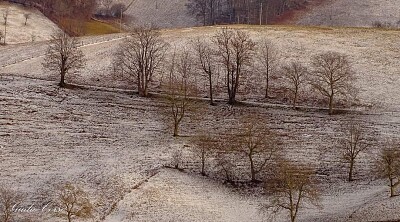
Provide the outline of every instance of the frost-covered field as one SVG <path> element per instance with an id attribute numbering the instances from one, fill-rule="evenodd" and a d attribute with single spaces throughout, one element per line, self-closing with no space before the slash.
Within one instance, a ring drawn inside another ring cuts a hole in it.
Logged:
<path id="1" fill-rule="evenodd" d="M 325 3 L 317 7 L 313 8 L 310 12 L 306 13 L 295 22 L 300 25 L 329 26 L 365 27 L 371 27 L 374 22 L 389 23 L 395 26 L 400 26 L 400 6 L 398 0 L 326 0 Z"/>
<path id="2" fill-rule="evenodd" d="M 230 109 L 223 103 L 207 108 L 201 117 L 190 116 L 197 121 L 183 123 L 182 134 L 187 136 L 173 139 L 159 110 L 164 103 L 156 98 L 139 98 L 130 91 L 131 85 L 114 79 L 112 75 L 112 55 L 124 35 L 112 35 L 82 39 L 82 49 L 88 58 L 87 67 L 80 75 L 66 80 L 83 86 L 75 89 L 59 89 L 56 85 L 57 77 L 40 69 L 46 42 L 0 48 L 0 168 L 0 177 L 2 182 L 28 194 L 28 199 L 36 203 L 46 198 L 46 191 L 51 193 L 52 186 L 62 181 L 75 181 L 90 193 L 91 198 L 100 206 L 96 214 L 98 218 L 105 217 L 105 221 L 265 221 L 265 217 L 258 211 L 263 198 L 258 192 L 248 195 L 222 183 L 222 179 L 215 175 L 210 178 L 204 178 L 198 174 L 197 164 L 190 158 L 184 161 L 185 172 L 162 168 L 170 163 L 171 155 L 175 149 L 184 149 L 184 157 L 193 157 L 187 138 L 203 130 L 214 130 L 221 133 L 228 128 L 236 126 L 238 118 L 245 114 L 257 115 L 267 120 L 271 128 L 281 134 L 287 156 L 295 161 L 308 163 L 316 168 L 324 191 L 321 209 L 311 207 L 300 211 L 300 221 L 345 221 L 392 220 L 400 218 L 398 197 L 389 199 L 385 181 L 368 181 L 372 158 L 376 156 L 378 146 L 357 163 L 356 182 L 344 183 L 346 173 L 342 165 L 337 159 L 337 132 L 341 123 L 349 118 L 348 114 L 329 116 L 322 112 L 312 111 L 297 111 L 279 108 L 237 107 Z M 360 105 L 373 106 L 356 115 L 370 130 L 371 135 L 378 132 L 380 140 L 396 134 L 400 128 L 399 95 L 400 56 L 399 32 L 368 29 L 354 29 L 233 26 L 249 31 L 254 39 L 268 38 L 276 44 L 284 57 L 282 62 L 297 58 L 307 63 L 310 56 L 326 50 L 332 50 L 348 54 L 357 72 L 361 92 Z M 212 36 L 217 28 L 192 28 L 175 30 L 162 30 L 163 36 L 170 44 L 182 48 L 189 40 L 199 36 Z M 253 100 L 263 95 L 242 90 L 241 99 Z M 37 221 L 56 221 L 48 215 L 44 215 Z M 275 221 L 286 221 L 285 215 L 279 215 Z M 154 91 L 159 91 L 158 82 L 151 87 Z M 222 90 L 218 97 L 226 96 Z"/>
<path id="3" fill-rule="evenodd" d="M 131 7 L 124 13 L 127 15 L 126 19 L 129 25 L 151 25 L 162 28 L 172 28 L 189 27 L 199 25 L 194 16 L 188 13 L 186 6 L 188 2 L 187 0 L 135 0 Z M 123 2 L 126 6 L 133 1 L 131 0 L 118 0 L 115 2 Z"/>
<path id="4" fill-rule="evenodd" d="M 4 28 L 3 15 L 7 9 L 9 13 L 7 24 L 7 31 L 6 44 L 12 44 L 30 42 L 42 41 L 50 39 L 50 37 L 55 31 L 60 29 L 56 25 L 48 19 L 41 13 L 35 9 L 28 8 L 13 4 L 3 3 L 0 2 L 0 10 L 1 18 L 0 29 L 4 34 Z M 29 17 L 25 26 L 25 14 L 29 14 Z"/>

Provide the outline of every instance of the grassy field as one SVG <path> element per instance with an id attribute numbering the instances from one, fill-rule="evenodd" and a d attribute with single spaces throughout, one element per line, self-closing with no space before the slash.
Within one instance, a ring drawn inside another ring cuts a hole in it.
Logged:
<path id="1" fill-rule="evenodd" d="M 369 174 L 372 160 L 381 147 L 377 145 L 357 163 L 356 181 L 352 183 L 343 182 L 346 175 L 342 163 L 337 159 L 338 153 L 335 145 L 338 139 L 337 132 L 343 121 L 351 117 L 347 114 L 330 116 L 323 112 L 286 109 L 275 107 L 230 107 L 223 103 L 208 107 L 201 116 L 194 114 L 184 120 L 181 130 L 183 137 L 173 138 L 159 110 L 164 102 L 156 98 L 141 98 L 131 92 L 135 89 L 131 82 L 118 80 L 112 75 L 113 55 L 124 37 L 122 33 L 104 37 L 84 37 L 81 48 L 87 59 L 87 65 L 81 73 L 67 78 L 67 82 L 86 86 L 74 89 L 59 89 L 56 84 L 58 76 L 42 70 L 41 65 L 46 43 L 28 44 L 0 49 L 0 108 L 0 142 L 1 176 L 6 183 L 16 184 L 15 188 L 36 197 L 45 189 L 61 181 L 77 181 L 87 190 L 96 203 L 108 197 L 101 196 L 113 191 L 110 178 L 117 178 L 118 183 L 126 188 L 122 196 L 114 195 L 103 207 L 108 209 L 115 203 L 114 211 L 99 211 L 96 216 L 106 216 L 105 221 L 115 222 L 146 221 L 266 221 L 258 210 L 263 199 L 260 192 L 255 190 L 252 195 L 243 194 L 231 187 L 224 185 L 221 178 L 211 165 L 208 169 L 212 178 L 204 178 L 198 174 L 198 164 L 194 161 L 189 139 L 201 130 L 221 133 L 236 126 L 238 119 L 245 114 L 260 117 L 268 121 L 269 127 L 281 134 L 286 157 L 315 167 L 322 182 L 320 186 L 323 192 L 321 209 L 312 207 L 302 210 L 299 221 L 365 221 L 366 217 L 372 220 L 392 220 L 400 218 L 398 199 L 388 198 L 385 181 L 369 181 Z M 296 59 L 309 66 L 311 55 L 331 50 L 347 54 L 357 74 L 357 84 L 360 89 L 359 103 L 370 106 L 357 114 L 357 118 L 371 129 L 370 135 L 377 131 L 379 140 L 398 135 L 400 127 L 399 98 L 400 71 L 399 46 L 400 31 L 360 28 L 332 28 L 281 26 L 244 26 L 230 26 L 245 31 L 256 41 L 267 39 L 273 42 L 281 54 L 283 63 Z M 188 46 L 189 42 L 197 37 L 210 38 L 222 27 L 201 27 L 202 28 L 166 29 L 161 31 L 163 39 L 173 48 L 181 49 Z M 252 83 L 240 89 L 238 100 L 256 100 L 262 96 L 263 84 Z M 178 149 L 184 149 L 184 173 L 161 167 L 171 163 L 171 154 Z M 151 92 L 160 90 L 159 85 L 163 72 L 154 76 L 155 83 L 151 85 Z M 205 96 L 207 88 L 203 79 L 198 77 L 199 88 Z M 225 89 L 221 86 L 216 96 L 220 98 L 226 98 Z M 158 173 L 151 178 L 146 179 L 154 170 Z M 131 188 L 142 181 L 146 181 L 138 188 Z M 285 217 L 279 216 L 276 221 L 287 221 Z M 51 218 L 40 221 L 55 221 Z M 201 121 L 187 121 L 196 118 Z M 88 41 L 95 38 L 99 41 Z M 309 94 L 302 94 L 303 98 Z"/>
<path id="2" fill-rule="evenodd" d="M 77 20 L 68 18 L 64 18 L 59 21 L 59 24 L 62 28 L 64 30 L 71 35 L 76 36 L 92 36 L 109 34 L 118 33 L 120 32 L 119 28 L 117 28 L 115 24 L 111 23 L 104 22 L 99 20 L 91 19 L 87 21 Z"/>

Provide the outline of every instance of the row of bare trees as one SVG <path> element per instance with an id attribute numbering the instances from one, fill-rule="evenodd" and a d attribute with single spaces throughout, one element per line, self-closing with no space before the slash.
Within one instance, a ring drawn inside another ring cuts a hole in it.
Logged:
<path id="1" fill-rule="evenodd" d="M 304 6 L 307 2 L 300 0 L 190 0 L 186 5 L 189 14 L 194 16 L 204 25 L 227 24 L 233 24 L 237 23 L 246 24 L 269 24 L 277 17 L 283 14 L 288 10 L 298 9 Z"/>
<path id="2" fill-rule="evenodd" d="M 335 101 L 339 97 L 347 97 L 355 95 L 356 90 L 354 85 L 355 75 L 347 56 L 334 52 L 321 53 L 312 58 L 312 70 L 310 71 L 298 61 L 294 61 L 279 68 L 278 56 L 272 44 L 266 41 L 259 45 L 250 38 L 249 34 L 243 31 L 224 28 L 208 41 L 197 39 L 191 42 L 191 49 L 193 56 L 189 59 L 197 70 L 195 74 L 200 73 L 208 79 L 210 103 L 214 104 L 213 81 L 216 75 L 223 74 L 228 97 L 228 103 L 232 105 L 236 103 L 238 90 L 246 79 L 256 70 L 254 66 L 259 65 L 257 74 L 265 77 L 265 95 L 268 99 L 271 78 L 272 74 L 279 72 L 285 81 L 293 99 L 293 106 L 296 107 L 300 90 L 307 84 L 317 91 L 328 100 L 329 113 L 333 114 Z M 114 70 L 137 81 L 139 94 L 146 97 L 148 93 L 148 86 L 154 74 L 163 71 L 159 69 L 163 62 L 168 45 L 164 42 L 157 31 L 149 28 L 140 28 L 133 31 L 132 35 L 120 47 L 114 62 Z M 261 83 L 253 83 L 257 86 Z"/>
<path id="3" fill-rule="evenodd" d="M 197 39 L 191 42 L 191 48 L 186 49 L 186 66 L 191 70 L 186 70 L 185 79 L 189 80 L 199 73 L 206 78 L 209 85 L 210 104 L 214 104 L 213 82 L 218 74 L 223 74 L 228 98 L 228 104 L 234 105 L 237 101 L 237 95 L 240 87 L 257 70 L 255 61 L 258 61 L 259 70 L 256 75 L 265 77 L 265 96 L 268 98 L 272 73 L 278 73 L 279 64 L 271 42 L 263 42 L 257 51 L 257 43 L 250 38 L 249 34 L 243 31 L 223 28 L 209 41 Z M 356 95 L 355 74 L 346 55 L 334 52 L 325 52 L 312 57 L 312 67 L 310 71 L 298 61 L 293 61 L 286 65 L 282 65 L 279 69 L 280 76 L 285 81 L 291 95 L 293 107 L 296 108 L 300 91 L 308 84 L 328 101 L 329 114 L 333 114 L 335 102 L 339 97 L 346 98 L 352 98 Z M 157 30 L 150 28 L 137 28 L 131 34 L 120 46 L 113 61 L 114 73 L 124 80 L 132 80 L 136 82 L 139 95 L 145 97 L 149 95 L 149 86 L 157 74 L 162 75 L 168 69 L 165 65 L 167 51 L 169 46 L 162 38 Z M 70 38 L 65 34 L 60 33 L 53 36 L 45 60 L 44 67 L 53 71 L 58 70 L 61 76 L 60 87 L 64 84 L 65 75 L 70 71 L 76 71 L 83 67 L 84 63 L 83 53 L 78 49 L 77 39 Z M 257 82 L 252 84 L 261 85 Z M 197 88 L 193 83 L 192 87 Z"/>

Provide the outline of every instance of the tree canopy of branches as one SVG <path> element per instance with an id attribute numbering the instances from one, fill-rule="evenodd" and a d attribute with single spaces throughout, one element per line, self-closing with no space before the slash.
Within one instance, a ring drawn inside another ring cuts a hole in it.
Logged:
<path id="1" fill-rule="evenodd" d="M 216 54 L 224 70 L 225 74 L 225 78 L 228 95 L 228 104 L 232 105 L 236 103 L 236 96 L 240 83 L 240 77 L 246 73 L 246 68 L 252 64 L 252 60 L 256 44 L 251 40 L 249 34 L 239 30 L 235 30 L 224 28 L 215 35 L 213 40 L 215 45 L 217 49 Z"/>
<path id="2" fill-rule="evenodd" d="M 184 50 L 180 55 L 176 56 L 174 52 L 171 64 L 169 76 L 169 80 L 166 87 L 167 101 L 168 110 L 165 115 L 167 115 L 167 119 L 172 116 L 173 126 L 173 136 L 175 137 L 179 135 L 179 127 L 183 119 L 189 112 L 193 112 L 196 108 L 197 104 L 191 97 L 196 96 L 197 92 L 196 86 L 191 81 L 190 77 L 193 71 L 191 54 L 188 50 Z"/>
<path id="3" fill-rule="evenodd" d="M 0 217 L 2 222 L 9 222 L 13 221 L 14 213 L 13 207 L 17 204 L 19 204 L 22 200 L 22 196 L 15 191 L 11 189 L 7 188 L 3 186 L 0 186 Z"/>
<path id="4" fill-rule="evenodd" d="M 289 91 L 291 92 L 292 96 L 292 100 L 293 108 L 296 109 L 296 106 L 301 85 L 302 85 L 306 82 L 308 73 L 307 68 L 302 65 L 298 62 L 291 62 L 290 64 L 282 67 L 283 75 L 283 76 L 289 84 Z"/>
<path id="5" fill-rule="evenodd" d="M 279 56 L 277 51 L 273 45 L 271 41 L 263 40 L 259 46 L 257 57 L 261 66 L 261 70 L 260 70 L 263 75 L 265 79 L 265 98 L 269 97 L 270 80 L 272 75 L 276 69 L 277 64 L 278 62 L 278 58 Z"/>
<path id="6" fill-rule="evenodd" d="M 64 88 L 65 84 L 65 78 L 67 74 L 72 74 L 77 72 L 85 66 L 85 60 L 83 52 L 78 48 L 78 43 L 77 39 L 73 37 L 69 37 L 66 33 L 60 32 L 52 35 L 46 52 L 44 61 L 42 64 L 44 68 L 52 72 L 57 72 L 60 76 L 60 81 L 59 86 Z"/>
<path id="7" fill-rule="evenodd" d="M 317 183 L 314 177 L 315 175 L 313 169 L 295 163 L 288 160 L 281 160 L 278 164 L 277 171 L 271 178 L 265 181 L 265 189 L 266 193 L 270 198 L 269 203 L 265 206 L 267 210 L 272 210 L 273 215 L 274 214 L 282 210 L 288 211 L 291 221 L 294 222 L 297 217 L 302 205 L 307 202 L 317 206 L 319 205 L 320 197 L 320 193 L 317 186 Z"/>
<path id="8" fill-rule="evenodd" d="M 200 70 L 203 72 L 208 79 L 209 88 L 210 104 L 214 106 L 213 93 L 213 79 L 217 69 L 215 61 L 215 55 L 214 51 L 209 44 L 204 41 L 203 41 L 198 38 L 193 43 L 193 47 L 196 54 L 196 55 Z"/>
<path id="9" fill-rule="evenodd" d="M 248 159 L 250 167 L 250 173 L 251 181 L 257 182 L 257 175 L 264 170 L 268 162 L 271 161 L 274 156 L 279 150 L 276 133 L 272 132 L 266 125 L 265 122 L 259 119 L 243 119 L 241 125 L 240 133 L 233 138 L 232 144 L 234 144 L 236 150 L 243 154 Z"/>
<path id="10" fill-rule="evenodd" d="M 2 36 L 3 40 L 3 44 L 6 44 L 7 28 L 8 22 L 8 18 L 10 13 L 10 9 L 8 8 L 6 8 L 3 12 L 4 28 L 4 34 Z"/>
<path id="11" fill-rule="evenodd" d="M 60 211 L 58 216 L 66 218 L 70 222 L 75 218 L 88 218 L 92 217 L 93 207 L 89 200 L 87 193 L 79 187 L 74 185 L 70 183 L 67 183 L 59 187 L 55 201 L 58 205 L 62 211 Z"/>
<path id="12" fill-rule="evenodd" d="M 395 192 L 396 189 L 400 183 L 400 157 L 399 142 L 390 141 L 386 143 L 386 147 L 382 149 L 378 157 L 375 161 L 374 165 L 373 172 L 377 178 L 388 179 L 389 181 L 390 193 L 390 197 L 394 197 L 396 195 Z"/>
<path id="13" fill-rule="evenodd" d="M 354 168 L 356 161 L 356 159 L 360 153 L 365 151 L 370 146 L 365 137 L 364 127 L 353 119 L 343 127 L 344 137 L 340 141 L 340 145 L 342 152 L 342 158 L 348 165 L 349 172 L 348 173 L 348 181 L 353 181 L 353 176 Z"/>
<path id="14" fill-rule="evenodd" d="M 269 21 L 276 18 L 289 10 L 297 9 L 305 5 L 308 1 L 300 0 L 190 0 L 186 6 L 189 14 L 194 16 L 205 25 L 242 23 L 240 24 L 269 24 Z"/>
<path id="15" fill-rule="evenodd" d="M 114 69 L 117 72 L 123 77 L 133 78 L 136 82 L 138 91 L 140 96 L 148 96 L 149 85 L 152 80 L 153 75 L 158 71 L 161 64 L 164 60 L 164 55 L 168 46 L 161 37 L 159 31 L 153 28 L 141 27 L 133 30 L 129 38 L 126 39 L 124 43 L 121 44 L 117 53 L 115 56 Z"/>
<path id="16" fill-rule="evenodd" d="M 334 52 L 326 52 L 318 55 L 314 57 L 312 62 L 313 68 L 311 78 L 311 85 L 323 96 L 328 98 L 329 102 L 329 114 L 333 114 L 334 101 L 335 97 L 340 95 L 344 97 L 354 96 L 355 90 L 354 82 L 355 78 L 355 75 L 347 58 L 347 56 Z"/>
<path id="17" fill-rule="evenodd" d="M 196 137 L 192 140 L 192 141 L 194 145 L 194 149 L 193 150 L 200 160 L 201 164 L 201 173 L 204 177 L 205 176 L 207 175 L 205 169 L 206 163 L 208 158 L 213 154 L 217 147 L 216 146 L 218 145 L 217 140 L 210 135 L 201 135 Z"/>
<path id="18" fill-rule="evenodd" d="M 217 18 L 216 17 L 216 13 L 219 6 L 220 9 L 221 0 L 188 0 L 190 1 L 186 4 L 187 10 L 188 8 L 188 13 L 195 15 L 198 20 L 202 21 L 202 22 L 204 26 L 209 25 L 214 25 L 216 22 Z"/>

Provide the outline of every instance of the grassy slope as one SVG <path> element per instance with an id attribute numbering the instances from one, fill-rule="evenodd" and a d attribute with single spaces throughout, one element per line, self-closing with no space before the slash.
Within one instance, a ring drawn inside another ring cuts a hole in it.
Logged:
<path id="1" fill-rule="evenodd" d="M 136 0 L 131 7 L 125 14 L 127 18 L 129 24 L 134 25 L 140 24 L 141 25 L 154 25 L 158 27 L 165 28 L 183 27 L 187 27 L 194 26 L 198 24 L 193 16 L 188 14 L 185 5 L 188 1 L 186 0 Z M 126 4 L 130 4 L 131 0 L 118 0 Z"/>
<path id="2" fill-rule="evenodd" d="M 18 5 L 0 2 L 0 14 L 3 15 L 3 11 L 9 8 L 10 10 L 10 14 L 8 20 L 7 32 L 7 36 L 6 43 L 11 44 L 27 42 L 48 40 L 53 32 L 58 29 L 58 27 L 37 10 L 33 9 L 26 8 Z M 30 16 L 28 20 L 27 25 L 24 25 L 25 21 L 24 14 L 29 12 Z M 0 30 L 4 31 L 4 27 L 3 18 L 1 17 L 2 21 L 0 24 Z"/>
<path id="3" fill-rule="evenodd" d="M 314 8 L 310 11 L 299 17 L 295 23 L 303 25 L 312 25 L 335 26 L 364 27 L 370 27 L 372 23 L 377 21 L 385 23 L 386 22 L 396 25 L 400 19 L 400 7 L 397 0 L 326 0 L 326 3 Z"/>
<path id="4" fill-rule="evenodd" d="M 2 102 L 6 114 L 1 123 L 5 125 L 4 132 L 11 135 L 4 144 L 3 161 L 6 170 L 4 174 L 8 181 L 17 179 L 19 183 L 33 189 L 30 183 L 33 179 L 38 188 L 48 181 L 80 178 L 88 187 L 96 188 L 96 177 L 102 177 L 105 172 L 116 173 L 127 178 L 128 187 L 133 185 L 139 177 L 138 172 L 167 162 L 172 149 L 182 147 L 181 141 L 173 140 L 157 118 L 156 101 L 139 98 L 123 93 L 107 93 L 100 91 L 58 90 L 53 82 L 28 81 L 24 78 L 4 77 L 1 92 Z M 382 105 L 375 108 L 384 110 L 376 115 L 372 112 L 362 117 L 364 122 L 379 132 L 396 135 L 400 128 L 399 112 L 386 112 L 391 109 L 399 110 L 398 89 L 400 78 L 398 31 L 367 29 L 276 26 L 263 27 L 255 26 L 231 26 L 249 32 L 254 39 L 267 38 L 274 42 L 283 55 L 283 62 L 296 58 L 308 64 L 311 55 L 328 50 L 343 52 L 349 55 L 358 73 L 362 102 Z M 255 215 L 258 201 L 254 199 L 248 203 L 236 199 L 241 198 L 212 183 L 199 183 L 199 177 L 168 172 L 150 180 L 140 189 L 132 191 L 120 204 L 117 210 L 110 217 L 110 221 L 131 221 L 138 217 L 148 221 L 160 220 L 201 221 L 207 220 L 228 221 L 233 209 L 248 209 L 254 221 L 261 220 L 261 215 Z M 263 116 L 270 121 L 272 127 L 299 139 L 295 144 L 303 144 L 302 148 L 288 145 L 289 157 L 304 160 L 332 173 L 334 178 L 340 177 L 331 144 L 334 144 L 337 127 L 344 116 L 328 117 L 324 114 L 270 109 L 234 109 L 231 114 L 224 106 L 213 107 L 206 120 L 204 127 L 219 126 L 228 127 L 230 120 L 245 112 Z M 355 211 L 353 221 L 362 221 L 366 212 L 369 218 L 376 220 L 384 218 L 395 219 L 397 214 L 389 215 L 392 206 L 397 207 L 395 202 L 387 199 L 386 187 L 382 184 L 366 186 L 336 183 L 326 185 L 330 191 L 323 196 L 324 209 L 307 209 L 301 217 L 303 221 L 345 221 Z M 114 81 L 110 75 L 112 54 L 119 41 L 114 41 L 82 48 L 88 59 L 88 68 L 71 81 L 76 83 L 131 88 L 129 84 Z M 212 36 L 219 27 L 162 30 L 165 40 L 180 49 L 191 39 L 201 36 Z M 49 73 L 44 73 L 40 67 L 40 57 L 0 69 L 1 73 L 53 79 Z M 20 165 L 26 161 L 25 151 L 37 149 L 38 154 L 29 156 L 30 167 L 20 173 Z M 358 163 L 360 176 L 368 174 L 369 158 Z M 190 135 L 196 127 L 186 123 L 182 131 Z M 242 98 L 256 96 L 240 91 Z M 369 210 L 378 206 L 382 207 L 377 211 Z M 225 200 L 234 206 L 226 207 Z M 210 212 L 209 216 L 203 216 L 203 212 Z M 217 114 L 219 122 L 213 122 Z M 22 152 L 12 153 L 17 148 Z M 66 172 L 61 177 L 58 172 Z M 225 90 L 219 96 L 225 96 Z M 66 123 L 61 125 L 60 119 Z M 384 201 L 386 205 L 379 205 Z"/>

